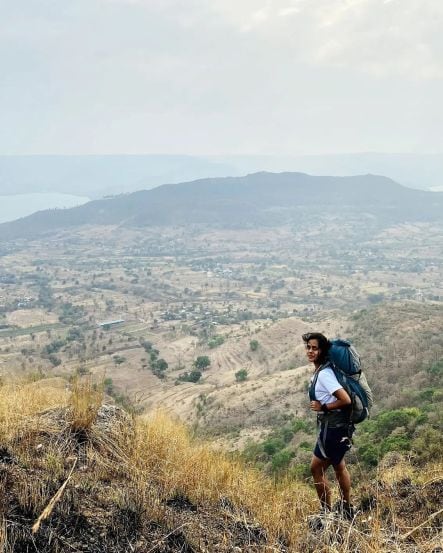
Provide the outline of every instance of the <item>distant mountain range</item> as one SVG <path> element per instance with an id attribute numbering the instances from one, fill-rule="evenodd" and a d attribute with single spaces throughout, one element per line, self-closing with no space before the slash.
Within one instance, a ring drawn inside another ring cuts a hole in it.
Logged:
<path id="1" fill-rule="evenodd" d="M 0 195 L 49 192 L 80 195 L 96 199 L 106 196 L 148 189 L 166 183 L 175 183 L 210 177 L 239 176 L 260 171 L 278 172 L 295 171 L 318 175 L 346 176 L 366 173 L 384 175 L 408 187 L 419 189 L 443 189 L 443 154 L 393 154 L 363 153 L 358 154 L 305 155 L 293 156 L 216 156 L 154 155 L 70 155 L 0 156 Z"/>
<path id="2" fill-rule="evenodd" d="M 276 174 L 263 172 L 240 177 L 211 178 L 184 183 L 163 185 L 156 188 L 107 199 L 93 201 L 71 209 L 41 211 L 27 217 L 0 226 L 0 239 L 27 237 L 59 229 L 77 227 L 83 225 L 120 225 L 128 227 L 204 224 L 208 225 L 244 227 L 292 223 L 304 220 L 313 222 L 317 215 L 346 218 L 370 217 L 384 224 L 412 221 L 441 221 L 443 217 L 443 192 L 432 192 L 409 189 L 385 177 L 370 175 L 347 177 L 320 177 L 299 173 L 284 173 Z"/>
<path id="3" fill-rule="evenodd" d="M 361 153 L 319 155 L 279 156 L 220 156 L 208 159 L 222 164 L 228 164 L 240 170 L 242 175 L 259 171 L 280 172 L 284 171 L 289 172 L 297 171 L 315 175 L 349 176 L 363 174 L 369 174 L 384 175 L 405 186 L 417 189 L 443 191 L 443 154 L 400 154 L 367 152 Z"/>
<path id="4" fill-rule="evenodd" d="M 44 155 L 35 156 L 0 156 L 0 195 L 31 193 L 54 193 L 75 194 L 96 199 L 106 196 L 130 192 L 143 189 L 149 189 L 165 183 L 181 182 L 200 178 L 242 174 L 229 164 L 192 156 L 164 155 L 74 155 L 70 156 Z"/>

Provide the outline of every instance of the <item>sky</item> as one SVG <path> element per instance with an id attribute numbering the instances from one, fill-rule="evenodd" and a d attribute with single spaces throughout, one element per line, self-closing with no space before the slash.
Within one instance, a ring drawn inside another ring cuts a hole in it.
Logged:
<path id="1" fill-rule="evenodd" d="M 182 154 L 199 155 L 256 154 L 288 155 L 361 152 L 443 153 L 443 32 L 443 1 L 435 0 L 0 0 L 0 154 Z"/>

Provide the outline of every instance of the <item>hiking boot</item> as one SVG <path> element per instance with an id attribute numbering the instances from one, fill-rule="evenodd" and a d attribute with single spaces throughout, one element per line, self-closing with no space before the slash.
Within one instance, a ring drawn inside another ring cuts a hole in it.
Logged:
<path id="1" fill-rule="evenodd" d="M 353 505 L 345 503 L 347 504 L 344 504 L 342 513 L 344 518 L 347 520 L 352 521 L 355 517 L 357 513 L 357 510 Z"/>
<path id="2" fill-rule="evenodd" d="M 346 520 L 351 521 L 356 517 L 357 511 L 355 507 L 351 504 L 345 501 L 338 501 L 334 506 L 334 511 L 338 513 L 342 518 Z"/>
<path id="3" fill-rule="evenodd" d="M 310 530 L 314 532 L 318 532 L 324 529 L 327 525 L 328 521 L 328 517 L 331 513 L 331 510 L 325 507 L 322 507 L 319 513 L 308 517 L 308 522 Z"/>
<path id="4" fill-rule="evenodd" d="M 321 515 L 314 515 L 310 517 L 309 518 L 308 522 L 309 526 L 309 529 L 313 532 L 319 532 L 324 529 L 325 523 Z"/>

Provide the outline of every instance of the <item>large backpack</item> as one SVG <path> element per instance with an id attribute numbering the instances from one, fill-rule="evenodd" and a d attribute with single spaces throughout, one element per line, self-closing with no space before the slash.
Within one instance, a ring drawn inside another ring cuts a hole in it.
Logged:
<path id="1" fill-rule="evenodd" d="M 373 404 L 373 396 L 365 375 L 362 371 L 360 357 L 358 353 L 348 340 L 335 339 L 330 341 L 330 348 L 328 352 L 328 363 L 324 366 L 330 366 L 333 370 L 338 381 L 347 392 L 351 399 L 351 403 L 350 408 L 344 410 L 348 423 L 357 424 L 368 418 L 370 410 Z M 314 378 L 309 392 L 311 399 L 314 393 L 315 385 L 317 378 Z"/>

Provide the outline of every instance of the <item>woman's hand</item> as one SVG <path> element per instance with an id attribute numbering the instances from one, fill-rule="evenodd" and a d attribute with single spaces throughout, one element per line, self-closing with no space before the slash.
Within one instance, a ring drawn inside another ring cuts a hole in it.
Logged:
<path id="1" fill-rule="evenodd" d="M 313 411 L 317 412 L 322 411 L 322 407 L 320 402 L 315 400 L 310 402 L 310 409 Z"/>

